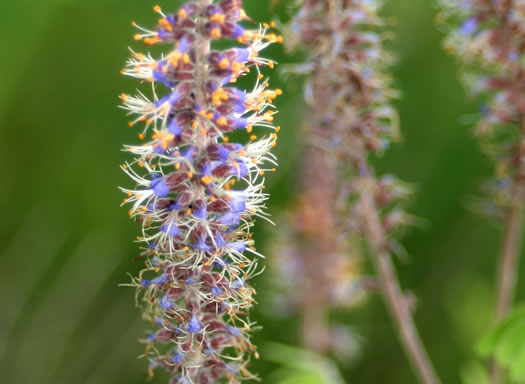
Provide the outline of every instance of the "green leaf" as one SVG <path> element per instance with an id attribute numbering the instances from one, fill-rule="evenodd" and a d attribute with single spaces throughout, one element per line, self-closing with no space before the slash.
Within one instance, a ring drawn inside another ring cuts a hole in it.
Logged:
<path id="1" fill-rule="evenodd" d="M 516 358 L 517 354 L 525 343 L 525 318 L 523 318 L 522 321 L 515 321 L 512 326 L 508 327 L 507 331 L 503 335 L 494 353 L 498 361 L 499 361 L 505 364 L 509 364 L 513 362 Z"/>
<path id="2" fill-rule="evenodd" d="M 262 347 L 263 359 L 276 363 L 283 367 L 278 373 L 280 377 L 269 381 L 281 384 L 344 384 L 345 382 L 334 362 L 327 358 L 306 350 L 277 343 L 268 343 Z"/>
<path id="3" fill-rule="evenodd" d="M 525 383 L 525 306 L 521 305 L 515 309 L 509 316 L 489 330 L 478 345 L 478 352 L 485 357 L 493 356 L 500 365 L 509 371 L 512 383 Z M 470 384 L 471 381 L 464 381 Z"/>
<path id="4" fill-rule="evenodd" d="M 508 331 L 516 324 L 521 322 L 525 322 L 525 306 L 520 306 L 515 309 L 509 316 L 490 330 L 482 339 L 478 345 L 477 349 L 479 354 L 485 357 L 487 357 L 494 353 L 494 351 Z"/>
<path id="5" fill-rule="evenodd" d="M 489 377 L 486 369 L 484 365 L 477 361 L 473 361 L 465 366 L 461 371 L 461 380 L 462 384 L 489 384 Z"/>

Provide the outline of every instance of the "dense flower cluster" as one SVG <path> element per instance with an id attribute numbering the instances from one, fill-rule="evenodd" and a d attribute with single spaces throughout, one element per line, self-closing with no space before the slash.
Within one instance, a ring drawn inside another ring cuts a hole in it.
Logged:
<path id="1" fill-rule="evenodd" d="M 408 193 L 407 187 L 390 176 L 378 180 L 374 178 L 367 162 L 368 154 L 380 154 L 398 134 L 397 114 L 389 102 L 396 94 L 390 87 L 390 80 L 385 71 L 392 58 L 382 47 L 384 23 L 377 13 L 380 3 L 375 1 L 337 0 L 332 1 L 314 0 L 303 0 L 288 29 L 287 43 L 290 48 L 306 49 L 310 57 L 306 63 L 289 68 L 290 73 L 307 75 L 305 97 L 310 106 L 309 118 L 304 123 L 305 150 L 303 154 L 302 192 L 299 205 L 291 216 L 291 225 L 297 241 L 279 253 L 278 265 L 284 265 L 301 271 L 301 296 L 293 299 L 304 308 L 317 313 L 327 306 L 345 304 L 354 300 L 363 280 L 359 278 L 360 240 L 363 234 L 363 207 L 357 203 L 363 188 L 375 196 L 378 206 L 384 210 L 383 225 L 387 234 L 408 218 L 395 202 Z M 306 343 L 315 349 L 326 350 L 337 337 L 312 338 L 312 330 L 305 329 Z M 387 246 L 398 247 L 392 240 Z"/>
<path id="2" fill-rule="evenodd" d="M 255 328 L 247 316 L 256 291 L 246 282 L 258 272 L 257 259 L 262 256 L 255 250 L 251 232 L 254 216 L 265 218 L 264 172 L 272 171 L 276 161 L 270 150 L 276 143 L 278 129 L 272 123 L 275 112 L 272 102 L 282 92 L 269 89 L 267 81 L 259 70 L 262 65 L 273 67 L 274 63 L 259 56 L 259 52 L 272 42 L 281 42 L 281 37 L 267 31 L 270 26 L 265 25 L 253 30 L 246 29 L 240 22 L 248 19 L 239 0 L 223 0 L 214 4 L 212 0 L 201 0 L 186 3 L 175 14 L 164 14 L 158 5 L 153 9 L 162 17 L 152 31 L 141 27 L 135 37 L 147 46 L 166 43 L 174 49 L 160 58 L 134 51 L 122 73 L 152 84 L 153 96 L 151 100 L 140 92 L 135 96 L 125 94 L 121 96 L 123 107 L 133 118 L 129 125 L 141 127 L 140 138 L 145 144 L 124 147 L 134 155 L 134 160 L 123 165 L 123 169 L 136 185 L 133 189 L 121 189 L 128 195 L 124 202 L 131 205 L 130 216 L 142 225 L 142 233 L 137 239 L 145 246 L 142 255 L 147 266 L 133 282 L 146 319 L 154 329 L 144 341 L 151 374 L 156 366 L 171 371 L 170 383 L 236 383 L 253 375 L 245 368 L 250 356 L 257 353 L 248 335 Z M 256 81 L 254 89 L 248 92 L 231 86 L 238 78 L 248 74 Z M 248 132 L 248 144 L 229 142 L 228 133 L 242 130 Z M 214 41 L 227 38 L 236 43 L 224 51 L 214 50 Z M 275 131 L 260 138 L 257 126 Z"/>
<path id="3" fill-rule="evenodd" d="M 525 43 L 525 0 L 464 0 L 460 1 L 442 0 L 443 10 L 440 15 L 440 22 L 447 22 L 448 35 L 444 46 L 460 59 L 464 67 L 463 75 L 464 83 L 474 96 L 484 96 L 476 131 L 483 140 L 484 148 L 495 160 L 497 164 L 495 180 L 488 185 L 491 194 L 500 207 L 490 205 L 488 213 L 501 214 L 501 208 L 512 204 L 516 183 L 525 179 L 525 168 L 522 163 L 525 152 L 524 135 L 525 137 L 525 67 L 524 63 Z"/>

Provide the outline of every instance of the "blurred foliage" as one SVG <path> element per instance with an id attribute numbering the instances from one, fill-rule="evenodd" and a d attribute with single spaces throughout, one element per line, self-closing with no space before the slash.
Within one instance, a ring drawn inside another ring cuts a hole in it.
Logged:
<path id="1" fill-rule="evenodd" d="M 145 334 L 139 311 L 133 307 L 133 291 L 117 286 L 128 279 L 125 272 L 136 273 L 141 267 L 133 239 L 138 228 L 119 207 L 122 197 L 116 186 L 128 183 L 118 166 L 127 157 L 120 150 L 122 144 L 137 141 L 135 131 L 127 127 L 124 113 L 117 108 L 119 93 L 132 91 L 135 83 L 118 75 L 128 55 L 127 45 L 133 45 L 131 19 L 148 26 L 155 18 L 150 0 L 21 0 L 0 2 L 0 12 L 3 55 L 0 64 L 0 172 L 3 181 L 0 196 L 0 299 L 0 380 L 3 384 L 120 383 L 144 383 L 146 362 L 135 359 L 144 348 L 135 341 Z M 397 104 L 401 117 L 404 140 L 376 162 L 378 169 L 419 185 L 410 211 L 432 223 L 428 230 L 408 232 L 404 242 L 411 261 L 397 266 L 404 287 L 418 294 L 416 321 L 445 384 L 459 383 L 471 370 L 463 364 L 476 359 L 475 342 L 490 323 L 494 267 L 501 231 L 500 225 L 480 217 L 465 208 L 483 180 L 491 175 L 490 164 L 482 154 L 469 126 L 460 124 L 460 116 L 479 113 L 466 98 L 457 80 L 455 63 L 441 48 L 442 34 L 435 28 L 433 0 L 397 0 L 388 3 L 384 14 L 393 20 L 394 40 L 389 43 L 399 58 L 392 74 L 403 96 Z M 365 341 L 360 359 L 354 362 L 338 362 L 346 383 L 359 384 L 389 383 L 412 384 L 416 382 L 396 337 L 380 297 L 372 294 L 367 303 L 353 310 L 338 313 L 335 320 L 353 326 Z M 274 80 L 287 94 L 280 99 L 278 123 L 283 127 L 277 151 L 281 165 L 278 172 L 270 177 L 271 211 L 276 215 L 284 211 L 298 193 L 296 161 L 302 102 L 301 82 Z M 263 274 L 257 282 L 259 302 L 254 317 L 265 328 L 255 336 L 259 345 L 269 341 L 297 344 L 297 319 L 282 319 L 272 312 Z M 268 381 L 287 358 L 274 359 L 268 350 L 252 368 Z M 270 0 L 246 1 L 249 14 L 260 20 L 271 20 Z M 269 251 L 271 230 L 266 223 L 258 223 L 258 249 Z M 281 63 L 293 62 L 296 58 L 286 56 L 278 46 L 266 54 Z M 163 0 L 158 3 L 166 9 L 174 9 L 178 2 Z M 525 287 L 522 280 L 518 288 L 518 297 L 524 299 Z M 290 1 L 280 1 L 279 14 L 283 14 Z M 167 378 L 159 375 L 152 383 L 165 383 Z"/>
<path id="2" fill-rule="evenodd" d="M 478 347 L 479 353 L 485 357 L 493 356 L 501 365 L 509 370 L 511 379 L 513 383 L 525 383 L 525 304 L 515 308 L 512 313 L 496 325 L 492 327 L 482 339 Z"/>
<path id="3" fill-rule="evenodd" d="M 267 359 L 278 364 L 283 367 L 268 377 L 268 382 L 279 384 L 344 384 L 344 381 L 340 374 L 338 369 L 332 361 L 324 357 L 308 351 L 276 343 L 268 343 L 263 345 L 263 352 L 267 357 Z"/>

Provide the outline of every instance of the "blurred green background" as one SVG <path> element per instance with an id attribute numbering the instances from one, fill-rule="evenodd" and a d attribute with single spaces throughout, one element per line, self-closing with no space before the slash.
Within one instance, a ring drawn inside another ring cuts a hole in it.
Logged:
<path id="1" fill-rule="evenodd" d="M 128 56 L 127 46 L 135 44 L 130 20 L 150 26 L 156 15 L 152 12 L 153 0 L 21 0 L 0 2 L 0 28 L 2 39 L 0 66 L 0 173 L 1 177 L 0 200 L 0 384 L 121 383 L 144 383 L 146 362 L 135 358 L 144 350 L 136 341 L 145 331 L 130 288 L 117 287 L 141 268 L 141 261 L 132 261 L 139 251 L 132 241 L 138 229 L 119 206 L 122 197 L 116 186 L 130 184 L 118 167 L 127 156 L 120 151 L 122 144 L 136 141 L 136 131 L 128 128 L 124 112 L 117 108 L 119 93 L 132 91 L 137 83 L 118 74 Z M 455 63 L 440 47 L 442 36 L 434 24 L 435 9 L 433 0 L 391 0 L 384 9 L 385 15 L 398 21 L 392 28 L 397 38 L 389 44 L 399 58 L 393 70 L 396 85 L 404 95 L 397 103 L 401 116 L 404 139 L 377 162 L 378 171 L 393 173 L 418 187 L 410 211 L 432 223 L 427 230 L 411 230 L 403 240 L 410 257 L 409 263 L 397 263 L 402 286 L 418 295 L 416 321 L 445 384 L 458 383 L 475 357 L 473 346 L 490 321 L 494 267 L 502 228 L 466 209 L 468 200 L 478 193 L 480 183 L 492 173 L 488 160 L 482 155 L 468 125 L 461 124 L 461 117 L 476 112 L 478 106 L 468 101 L 458 81 Z M 363 306 L 334 315 L 362 336 L 361 357 L 339 365 L 348 384 L 415 383 L 380 297 L 372 294 Z M 282 132 L 277 151 L 281 164 L 279 171 L 270 177 L 271 212 L 277 216 L 293 201 L 296 160 L 302 101 L 300 85 L 280 84 L 286 93 L 279 101 Z M 265 328 L 255 336 L 262 348 L 268 342 L 298 343 L 297 320 L 276 317 L 271 311 L 263 277 L 257 281 L 260 304 L 253 315 Z M 245 1 L 249 13 L 259 20 L 272 20 L 269 0 Z M 264 353 L 254 367 L 266 379 L 278 369 L 277 358 Z M 258 249 L 271 250 L 271 227 L 260 221 Z M 265 54 L 282 63 L 292 61 L 278 46 Z M 164 9 L 175 9 L 178 1 L 158 1 Z M 519 284 L 519 300 L 525 295 L 525 284 Z M 166 383 L 166 377 L 160 374 L 153 383 Z"/>

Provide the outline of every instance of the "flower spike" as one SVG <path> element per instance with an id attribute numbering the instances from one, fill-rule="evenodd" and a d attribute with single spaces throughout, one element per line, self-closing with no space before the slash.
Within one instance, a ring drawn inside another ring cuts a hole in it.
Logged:
<path id="1" fill-rule="evenodd" d="M 265 26 L 250 30 L 240 23 L 247 18 L 240 0 L 200 0 L 186 3 L 175 13 L 166 13 L 156 5 L 153 10 L 161 17 L 154 28 L 148 29 L 133 24 L 138 30 L 135 39 L 147 45 L 170 44 L 174 49 L 159 58 L 132 50 L 123 74 L 151 84 L 152 98 L 139 91 L 136 95 L 121 94 L 122 107 L 131 117 L 129 126 L 139 126 L 141 144 L 124 147 L 134 158 L 121 167 L 134 183 L 134 187 L 121 189 L 127 196 L 123 203 L 130 204 L 129 216 L 141 224 L 141 235 L 136 238 L 142 245 L 146 266 L 132 282 L 146 319 L 154 329 L 142 342 L 147 345 L 144 355 L 149 361 L 150 375 L 158 366 L 170 372 L 170 383 L 234 383 L 255 377 L 246 368 L 251 356 L 258 357 L 255 346 L 250 342 L 250 334 L 257 326 L 248 319 L 248 310 L 254 302 L 255 291 L 247 282 L 259 273 L 258 260 L 263 256 L 255 251 L 251 232 L 255 216 L 267 219 L 265 206 L 268 196 L 264 191 L 264 172 L 274 169 L 277 163 L 271 151 L 277 140 L 273 119 L 276 112 L 273 101 L 282 91 L 271 89 L 259 70 L 263 66 L 273 67 L 274 62 L 258 55 L 271 43 L 282 41 Z M 235 88 L 231 84 L 251 72 L 258 75 L 253 91 Z M 231 40 L 235 46 L 222 51 L 211 49 L 211 41 L 219 39 Z M 241 129 L 247 132 L 246 143 L 229 142 L 228 134 Z M 273 130 L 264 136 L 264 129 Z"/>

